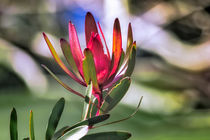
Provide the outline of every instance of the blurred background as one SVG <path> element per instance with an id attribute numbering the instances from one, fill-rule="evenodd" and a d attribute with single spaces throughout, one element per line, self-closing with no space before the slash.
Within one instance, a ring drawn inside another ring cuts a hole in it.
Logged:
<path id="1" fill-rule="evenodd" d="M 85 49 L 84 23 L 86 11 L 91 11 L 96 20 L 100 22 L 110 49 L 112 48 L 112 34 L 114 20 L 117 16 L 120 19 L 124 49 L 126 44 L 128 23 L 131 22 L 133 29 L 134 38 L 137 42 L 137 60 L 135 70 L 132 76 L 132 84 L 128 92 L 119 106 L 111 112 L 111 120 L 114 120 L 125 117 L 132 113 L 137 105 L 140 97 L 144 96 L 140 111 L 131 119 L 121 123 L 100 128 L 92 131 L 117 130 L 131 131 L 132 135 L 131 140 L 210 140 L 210 43 L 210 0 L 96 0 L 29 0 L 1 0 L 0 5 L 0 119 L 0 139 L 9 139 L 9 118 L 12 107 L 16 107 L 18 114 L 18 118 L 19 138 L 28 137 L 28 132 L 29 110 L 32 109 L 34 113 L 36 139 L 43 139 L 44 133 L 49 115 L 54 104 L 61 97 L 65 97 L 67 103 L 59 127 L 77 122 L 81 115 L 82 99 L 68 92 L 57 83 L 43 69 L 40 64 L 44 64 L 48 67 L 67 83 L 76 90 L 83 92 L 83 88 L 68 77 L 64 73 L 52 58 L 50 53 L 42 36 L 42 32 L 47 33 L 55 48 L 61 57 L 63 57 L 59 43 L 60 38 L 68 39 L 68 21 L 71 20 L 75 25 L 78 33 L 81 46 Z"/>

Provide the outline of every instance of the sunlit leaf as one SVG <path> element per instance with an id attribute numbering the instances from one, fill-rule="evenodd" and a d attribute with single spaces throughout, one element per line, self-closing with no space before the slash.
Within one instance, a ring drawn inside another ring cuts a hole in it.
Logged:
<path id="1" fill-rule="evenodd" d="M 64 71 L 73 79 L 79 83 L 83 85 L 86 85 L 81 81 L 67 68 L 58 55 L 54 48 L 49 39 L 45 33 L 43 33 L 44 38 L 47 44 L 49 49 L 55 60 Z"/>
<path id="2" fill-rule="evenodd" d="M 130 53 L 128 61 L 128 65 L 125 73 L 124 76 L 131 76 L 131 75 L 133 72 L 135 66 L 136 56 L 136 42 L 134 42 L 132 46 L 132 49 Z"/>
<path id="3" fill-rule="evenodd" d="M 80 75 L 76 64 L 73 57 L 70 47 L 69 43 L 65 40 L 63 39 L 61 39 L 60 42 L 63 53 L 68 63 L 72 69 L 75 74 L 79 77 L 80 77 Z"/>
<path id="4" fill-rule="evenodd" d="M 117 19 L 115 19 L 113 31 L 113 41 L 112 56 L 112 69 L 109 76 L 110 78 L 114 76 L 116 73 L 118 69 L 120 61 L 122 50 L 122 43 L 121 30 L 120 25 L 118 17 Z"/>
<path id="5" fill-rule="evenodd" d="M 17 123 L 17 113 L 15 108 L 14 107 L 11 113 L 10 120 L 10 139 L 13 140 L 18 140 L 18 136 Z"/>
<path id="6" fill-rule="evenodd" d="M 98 83 L 97 79 L 95 66 L 93 56 L 91 52 L 87 47 L 84 51 L 85 59 L 83 61 L 83 66 L 84 78 L 86 82 L 87 85 L 88 83 L 89 85 L 90 81 L 92 81 L 94 89 L 99 90 Z"/>
<path id="7" fill-rule="evenodd" d="M 124 96 L 126 93 L 130 85 L 131 81 L 129 77 L 127 77 L 123 78 L 117 85 L 115 85 L 107 95 L 105 98 L 103 103 L 101 107 L 101 113 L 107 113 L 117 105 Z"/>
<path id="8" fill-rule="evenodd" d="M 73 129 L 72 130 L 67 132 L 68 133 L 64 133 L 66 134 L 64 135 L 57 140 L 78 140 L 87 134 L 89 129 L 88 130 L 89 126 L 87 125 L 83 125 L 78 127 L 77 127 Z"/>
<path id="9" fill-rule="evenodd" d="M 86 94 L 84 104 L 83 112 L 82 116 L 82 120 L 85 120 L 87 117 L 88 113 L 90 109 L 90 105 L 91 101 L 90 98 L 91 100 L 92 90 L 92 81 L 88 86 L 86 90 Z"/>
<path id="10" fill-rule="evenodd" d="M 127 52 L 128 53 L 131 51 L 129 49 L 131 48 L 133 41 L 133 37 L 132 30 L 131 23 L 129 23 L 128 28 L 127 41 L 126 54 L 127 56 Z"/>
<path id="11" fill-rule="evenodd" d="M 61 116 L 64 108 L 65 102 L 64 98 L 61 98 L 55 105 L 53 109 L 49 119 L 47 128 L 46 133 L 46 140 L 51 140 L 51 139 L 53 136 L 56 129 Z"/>
<path id="12" fill-rule="evenodd" d="M 131 134 L 127 132 L 113 131 L 111 132 L 103 132 L 92 134 L 87 135 L 81 138 L 80 140 L 126 140 L 130 138 L 131 136 Z"/>
<path id="13" fill-rule="evenodd" d="M 30 113 L 29 126 L 29 130 L 30 140 L 35 140 L 34 127 L 33 117 L 33 113 L 31 109 Z"/>

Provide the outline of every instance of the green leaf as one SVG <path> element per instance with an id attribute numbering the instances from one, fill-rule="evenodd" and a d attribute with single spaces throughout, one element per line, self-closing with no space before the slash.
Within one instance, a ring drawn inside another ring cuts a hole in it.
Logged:
<path id="1" fill-rule="evenodd" d="M 60 42 L 63 53 L 68 63 L 71 67 L 74 73 L 79 77 L 82 77 L 80 75 L 77 67 L 72 54 L 69 43 L 65 40 L 63 39 L 61 39 Z"/>
<path id="2" fill-rule="evenodd" d="M 84 104 L 83 112 L 82 116 L 82 120 L 86 120 L 88 113 L 90 109 L 91 100 L 92 92 L 92 81 L 88 86 L 86 90 L 86 94 Z"/>
<path id="3" fill-rule="evenodd" d="M 98 102 L 97 98 L 94 97 L 92 101 L 90 112 L 90 119 L 91 117 L 91 116 L 95 116 L 98 110 Z"/>
<path id="4" fill-rule="evenodd" d="M 30 112 L 29 126 L 29 128 L 30 140 L 35 140 L 34 129 L 33 115 L 32 109 Z"/>
<path id="5" fill-rule="evenodd" d="M 64 108 L 65 102 L 64 98 L 61 98 L 55 105 L 53 109 L 49 119 L 47 128 L 46 133 L 46 140 L 51 140 L 52 136 L 53 136 L 59 121 L 62 114 Z"/>
<path id="6" fill-rule="evenodd" d="M 57 140 L 78 140 L 87 134 L 89 129 L 87 128 L 89 128 L 88 125 L 82 125 L 84 126 L 80 126 L 75 128 L 70 131 L 69 131 L 64 135 Z"/>
<path id="7" fill-rule="evenodd" d="M 60 80 L 53 72 L 44 65 L 40 65 L 55 79 L 55 80 L 66 89 L 71 92 L 83 98 L 85 98 L 82 94 L 74 90 Z"/>
<path id="8" fill-rule="evenodd" d="M 23 140 L 30 140 L 28 137 L 27 138 L 23 138 Z"/>
<path id="9" fill-rule="evenodd" d="M 137 107 L 134 112 L 127 117 L 122 119 L 110 122 L 100 125 L 93 127 L 96 128 L 108 125 L 118 123 L 129 119 L 133 117 L 138 111 L 142 101 L 143 97 L 143 95 L 140 99 L 140 100 Z"/>
<path id="10" fill-rule="evenodd" d="M 105 98 L 103 103 L 102 104 L 101 109 L 101 113 L 107 113 L 117 105 L 124 96 L 126 93 L 130 85 L 131 81 L 129 77 L 127 77 L 123 78 L 117 85 L 115 85 L 107 95 Z"/>
<path id="11" fill-rule="evenodd" d="M 63 128 L 62 128 L 56 132 L 54 136 L 53 135 L 53 140 L 56 140 L 66 133 L 72 130 L 73 129 L 78 127 L 84 125 L 92 126 L 96 124 L 104 121 L 108 119 L 110 116 L 109 114 L 103 114 L 105 115 L 101 115 L 93 117 L 83 121 L 79 122 L 76 124 L 70 127 L 71 126 Z"/>
<path id="12" fill-rule="evenodd" d="M 115 131 L 111 131 L 113 132 L 103 132 L 92 134 L 87 135 L 81 138 L 80 140 L 126 140 L 130 138 L 131 136 L 131 134 L 127 132 Z"/>
<path id="13" fill-rule="evenodd" d="M 122 51 L 120 61 L 118 69 L 122 66 L 123 63 L 125 58 L 125 54 L 123 50 Z"/>
<path id="14" fill-rule="evenodd" d="M 133 37 L 132 30 L 131 23 L 129 23 L 128 28 L 127 41 L 126 54 L 127 56 L 127 53 L 130 53 L 130 49 L 132 45 L 133 41 Z"/>
<path id="15" fill-rule="evenodd" d="M 124 75 L 124 77 L 129 76 L 130 77 L 133 72 L 135 66 L 136 56 L 136 43 L 134 42 L 131 48 L 131 51 L 129 55 L 128 61 L 128 65 L 126 71 Z"/>
<path id="16" fill-rule="evenodd" d="M 93 87 L 97 90 L 99 90 L 98 82 L 97 79 L 95 65 L 92 53 L 91 52 L 87 47 L 84 51 L 85 59 L 84 57 L 83 64 L 83 68 L 84 78 L 87 85 L 90 83 L 91 80 L 93 84 Z"/>
<path id="17" fill-rule="evenodd" d="M 18 140 L 18 136 L 17 123 L 17 113 L 15 108 L 13 108 L 11 112 L 10 121 L 10 139 L 13 140 Z"/>

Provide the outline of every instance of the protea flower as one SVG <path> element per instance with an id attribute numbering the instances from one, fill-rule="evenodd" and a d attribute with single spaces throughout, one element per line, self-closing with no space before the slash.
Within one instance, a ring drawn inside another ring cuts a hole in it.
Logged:
<path id="1" fill-rule="evenodd" d="M 110 52 L 107 46 L 104 35 L 101 28 L 100 24 L 98 22 L 98 29 L 94 18 L 90 12 L 87 12 L 85 20 L 85 29 L 86 47 L 83 52 L 82 52 L 75 27 L 70 20 L 69 25 L 69 44 L 65 39 L 61 39 L 60 42 L 63 53 L 69 65 L 69 68 L 66 67 L 57 54 L 45 33 L 43 33 L 44 38 L 53 56 L 56 61 L 65 72 L 73 79 L 82 85 L 87 86 L 92 82 L 92 92 L 93 96 L 97 98 L 98 104 L 98 108 L 100 108 L 104 105 L 106 109 L 105 113 L 115 106 L 120 100 L 127 91 L 130 84 L 130 76 L 133 71 L 135 63 L 136 49 L 136 44 L 133 40 L 131 24 L 130 23 L 128 27 L 127 46 L 125 54 L 122 48 L 122 41 L 120 25 L 118 18 L 115 19 L 113 31 L 113 39 L 112 54 L 110 57 Z M 67 85 L 61 81 L 50 71 L 45 67 L 53 76 L 58 82 L 68 90 L 84 98 L 85 96 L 75 91 Z M 99 35 L 99 30 L 100 32 L 102 36 Z M 104 49 L 106 49 L 106 54 L 104 50 Z M 115 103 L 109 103 L 113 101 Z M 112 98 L 110 102 L 111 96 Z"/>

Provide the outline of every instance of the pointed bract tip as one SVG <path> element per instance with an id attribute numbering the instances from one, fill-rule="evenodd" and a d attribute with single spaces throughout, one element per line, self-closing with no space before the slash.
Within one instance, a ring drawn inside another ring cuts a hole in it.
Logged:
<path id="1" fill-rule="evenodd" d="M 15 106 L 14 108 L 13 106 L 12 111 L 16 111 Z"/>
<path id="2" fill-rule="evenodd" d="M 133 48 L 136 49 L 136 41 L 134 41 L 133 44 Z"/>
<path id="3" fill-rule="evenodd" d="M 115 18 L 115 22 L 119 22 L 119 19 L 117 18 Z"/>
<path id="4" fill-rule="evenodd" d="M 120 28 L 120 23 L 118 18 L 116 18 L 114 22 L 114 28 L 118 30 L 118 31 L 122 30 Z"/>
<path id="5" fill-rule="evenodd" d="M 30 110 L 30 113 L 32 113 L 32 110 Z"/>
<path id="6" fill-rule="evenodd" d="M 128 27 L 129 31 L 130 29 L 132 33 L 132 28 L 131 23 L 129 23 Z"/>
<path id="7" fill-rule="evenodd" d="M 85 48 L 84 51 L 85 52 L 87 52 L 91 50 L 89 48 Z"/>
<path id="8" fill-rule="evenodd" d="M 66 42 L 66 40 L 62 38 L 60 39 L 60 43 Z"/>
<path id="9" fill-rule="evenodd" d="M 92 16 L 93 17 L 92 13 L 88 11 L 86 15 L 86 18 L 88 16 Z"/>
<path id="10" fill-rule="evenodd" d="M 75 25 L 71 22 L 73 21 L 69 21 L 69 25 L 73 26 Z"/>
<path id="11" fill-rule="evenodd" d="M 42 32 L 43 36 L 46 37 L 46 36 L 45 32 Z"/>

